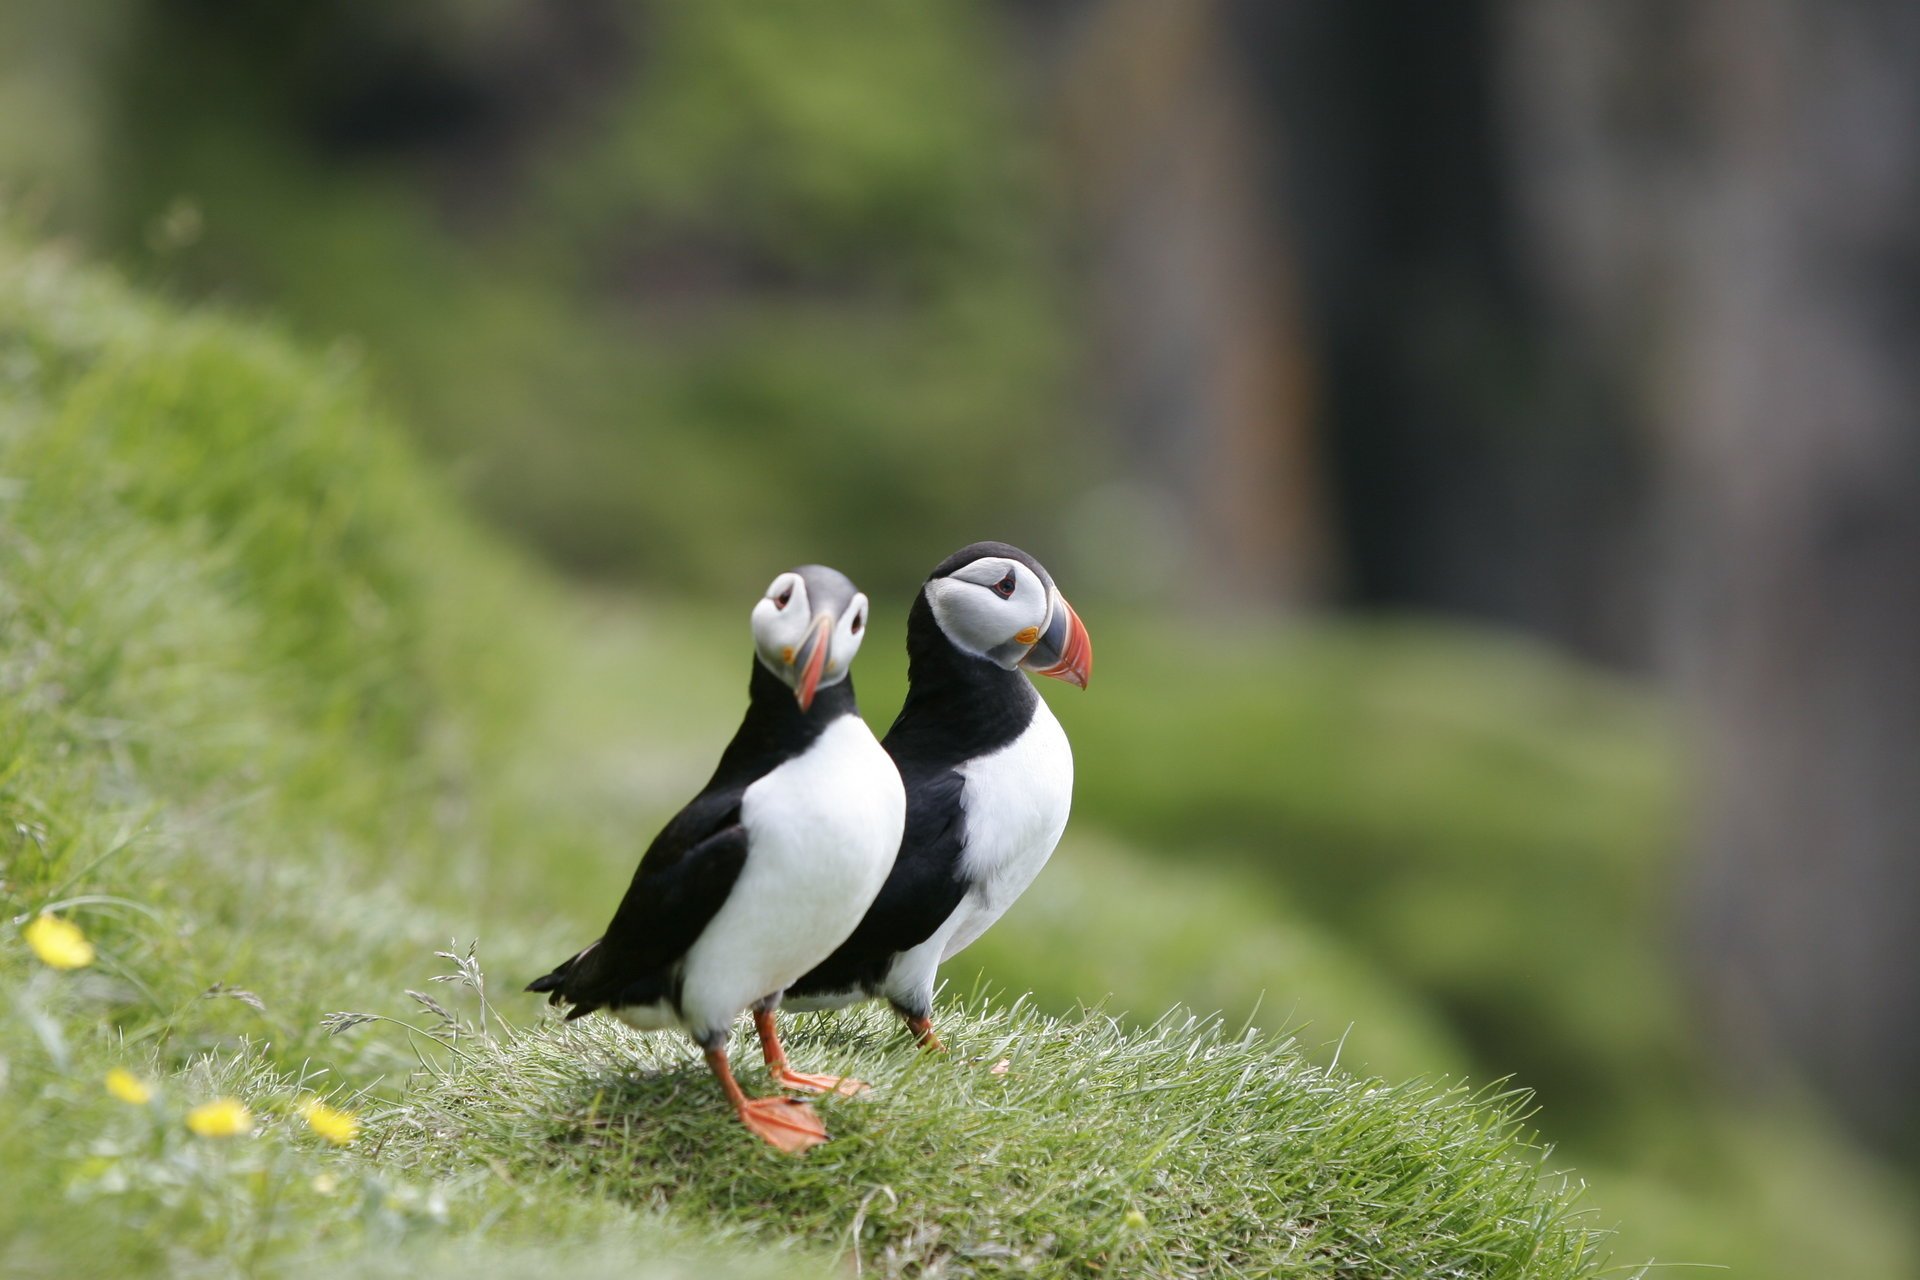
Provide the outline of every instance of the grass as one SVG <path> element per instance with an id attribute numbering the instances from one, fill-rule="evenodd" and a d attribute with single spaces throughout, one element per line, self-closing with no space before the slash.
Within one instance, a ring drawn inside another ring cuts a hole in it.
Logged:
<path id="1" fill-rule="evenodd" d="M 802 1026 L 794 1050 L 874 1079 L 876 1097 L 832 1108 L 839 1139 L 816 1159 L 789 1163 L 747 1142 L 678 1043 L 601 1026 L 464 1026 L 419 967 L 460 925 L 487 921 L 495 963 L 525 973 L 578 924 L 529 918 L 527 902 L 605 895 L 603 869 L 631 858 L 633 805 L 598 797 L 546 735 L 593 734 L 552 706 L 592 707 L 596 691 L 574 682 L 570 605 L 458 517 L 371 408 L 347 361 L 304 359 L 256 327 L 169 312 L 42 252 L 0 246 L 0 470 L 7 513 L 0 539 L 0 795 L 6 940 L 0 948 L 0 1095 L 19 1122 L 0 1129 L 0 1268 L 11 1274 L 446 1272 L 507 1266 L 578 1274 L 644 1257 L 657 1275 L 827 1271 L 851 1250 L 874 1273 L 1132 1270 L 1176 1275 L 1211 1266 L 1265 1274 L 1584 1275 L 1597 1266 L 1595 1237 L 1570 1212 L 1576 1188 L 1542 1173 L 1505 1100 L 1424 1084 L 1388 1086 L 1314 1064 L 1287 1042 L 1178 1018 L 1135 1029 L 1093 1012 L 1059 1020 L 993 1000 L 942 1011 L 956 1056 L 927 1060 L 864 1013 Z M 92 966 L 61 974 L 39 964 L 16 930 L 45 910 L 78 922 L 98 950 Z M 244 1101 L 254 1125 L 240 1137 L 200 1137 L 184 1126 L 191 1107 L 219 1096 Z M 299 1118 L 314 1095 L 364 1117 L 358 1143 L 335 1149 Z M 114 1066 L 147 1081 L 153 1100 L 129 1104 L 102 1086 Z M 669 679 L 657 700 L 667 722 L 699 701 Z M 392 1018 L 329 1035 L 322 1022 L 340 1009 Z M 667 626 L 653 636 L 661 657 L 688 648 Z"/>
<path id="2" fill-rule="evenodd" d="M 664 1202 L 678 1215 L 734 1225 L 772 1242 L 797 1236 L 857 1255 L 885 1275 L 964 1267 L 978 1273 L 1065 1276 L 1107 1271 L 1135 1274 L 1578 1276 L 1592 1274 L 1599 1241 L 1571 1215 L 1575 1188 L 1548 1174 L 1509 1113 L 1515 1100 L 1420 1084 L 1392 1086 L 1314 1065 L 1288 1044 L 1176 1012 L 1135 1031 L 1096 1011 L 1054 1019 L 1021 1002 L 980 1001 L 943 1010 L 953 1052 L 942 1058 L 912 1051 L 892 1016 L 877 1010 L 799 1022 L 790 1044 L 796 1060 L 870 1080 L 872 1095 L 822 1103 L 837 1140 L 805 1162 L 760 1158 L 712 1099 L 704 1067 L 676 1040 L 639 1037 L 606 1020 L 463 1038 L 464 1053 L 408 1098 L 380 1152 L 382 1163 L 446 1165 L 446 1137 L 517 1178 L 562 1178 L 637 1203 Z M 752 1060 L 745 1036 L 734 1051 Z"/>

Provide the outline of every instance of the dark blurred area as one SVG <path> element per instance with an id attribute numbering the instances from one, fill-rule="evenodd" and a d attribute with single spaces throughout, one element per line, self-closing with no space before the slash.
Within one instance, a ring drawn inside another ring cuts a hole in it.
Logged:
<path id="1" fill-rule="evenodd" d="M 10 214 L 183 296 L 219 298 L 355 352 L 477 510 L 565 572 L 605 589 L 726 597 L 796 558 L 847 565 L 875 593 L 905 593 L 947 548 L 988 535 L 1032 546 L 1096 613 L 1237 620 L 1434 615 L 1519 635 L 1671 700 L 1678 726 L 1635 815 L 1553 809 L 1552 763 L 1520 751 L 1450 837 L 1458 861 L 1421 865 L 1412 821 L 1360 834 L 1321 819 L 1313 761 L 1222 763 L 1197 739 L 1191 801 L 1143 802 L 1164 767 L 1083 755 L 1091 820 L 1136 839 L 1270 865 L 1307 908 L 1443 1011 L 1483 1078 L 1516 1071 L 1574 1143 L 1630 1164 L 1660 1125 L 1678 1135 L 1703 1098 L 1819 1100 L 1862 1146 L 1911 1171 L 1920 1142 L 1920 586 L 1920 8 L 1897 0 L 1418 4 L 1365 0 L 1139 0 L 774 6 L 429 1 L 270 7 L 233 0 L 24 1 L 0 19 L 0 174 Z M 1425 922 L 1379 905 L 1441 864 Z M 1220 708 L 1224 741 L 1262 742 L 1259 703 Z M 1502 913 L 1471 962 L 1448 958 L 1480 909 Z M 1640 1012 L 1588 1016 L 1569 983 Z M 1446 897 L 1471 862 L 1477 904 Z M 1552 849 L 1515 832 L 1565 831 Z"/>

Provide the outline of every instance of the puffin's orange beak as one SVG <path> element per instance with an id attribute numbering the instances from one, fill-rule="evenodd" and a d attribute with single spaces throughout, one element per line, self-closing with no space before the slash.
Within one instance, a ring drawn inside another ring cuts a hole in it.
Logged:
<path id="1" fill-rule="evenodd" d="M 823 612 L 815 618 L 810 636 L 794 659 L 801 667 L 801 673 L 795 688 L 798 704 L 803 713 L 810 709 L 826 664 L 835 622 L 833 615 Z"/>
<path id="2" fill-rule="evenodd" d="M 1089 681 L 1093 660 L 1090 638 L 1082 622 L 1066 600 L 1055 592 L 1055 610 L 1046 631 L 1035 643 L 1021 665 L 1035 674 L 1063 680 L 1084 689 Z"/>

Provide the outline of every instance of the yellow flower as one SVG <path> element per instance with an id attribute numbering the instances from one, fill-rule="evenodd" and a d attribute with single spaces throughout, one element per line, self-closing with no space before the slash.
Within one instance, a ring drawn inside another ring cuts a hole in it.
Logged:
<path id="1" fill-rule="evenodd" d="M 1133 1230 L 1144 1229 L 1148 1224 L 1148 1220 L 1143 1212 L 1136 1208 L 1127 1210 L 1123 1220 L 1126 1227 Z"/>
<path id="2" fill-rule="evenodd" d="M 68 921 L 45 913 L 31 921 L 23 931 L 24 938 L 39 958 L 50 967 L 62 970 L 78 969 L 92 964 L 96 951 L 79 927 Z"/>
<path id="3" fill-rule="evenodd" d="M 109 1071 L 105 1078 L 105 1087 L 112 1096 L 128 1104 L 139 1105 L 147 1103 L 152 1098 L 152 1090 L 146 1083 L 125 1069 L 116 1068 Z"/>
<path id="4" fill-rule="evenodd" d="M 194 1133 L 203 1137 L 227 1137 L 247 1133 L 252 1129 L 253 1119 L 247 1107 L 236 1099 L 222 1098 L 195 1107 L 186 1114 L 186 1125 Z"/>
<path id="5" fill-rule="evenodd" d="M 314 1132 L 334 1145 L 346 1145 L 354 1142 L 360 1127 L 360 1121 L 352 1113 L 334 1108 L 316 1099 L 311 1099 L 301 1105 L 299 1113 Z"/>

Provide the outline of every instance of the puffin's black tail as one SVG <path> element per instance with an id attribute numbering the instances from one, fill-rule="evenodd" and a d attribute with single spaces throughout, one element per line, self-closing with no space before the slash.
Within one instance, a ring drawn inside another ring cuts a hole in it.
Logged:
<path id="1" fill-rule="evenodd" d="M 549 1003 L 557 1007 L 562 1004 L 573 1002 L 565 989 L 578 963 L 597 946 L 597 942 L 563 962 L 550 972 L 536 979 L 524 989 L 529 993 L 549 993 Z"/>

